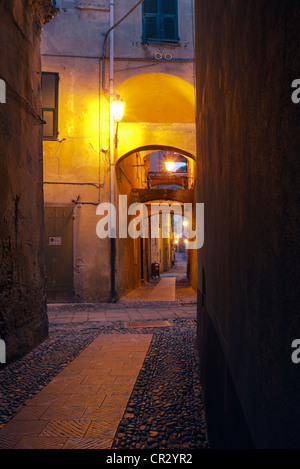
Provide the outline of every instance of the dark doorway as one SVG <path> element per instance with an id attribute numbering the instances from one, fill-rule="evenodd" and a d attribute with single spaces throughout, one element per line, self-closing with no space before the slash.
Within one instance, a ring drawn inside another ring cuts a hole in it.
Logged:
<path id="1" fill-rule="evenodd" d="M 73 206 L 53 207 L 49 206 L 45 208 L 45 234 L 46 268 L 46 276 L 47 300 L 50 302 L 65 302 L 72 301 L 74 296 L 73 279 Z"/>

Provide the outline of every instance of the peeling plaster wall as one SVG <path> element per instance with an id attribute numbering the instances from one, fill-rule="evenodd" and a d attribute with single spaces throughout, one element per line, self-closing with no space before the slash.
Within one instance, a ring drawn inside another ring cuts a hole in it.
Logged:
<path id="1" fill-rule="evenodd" d="M 132 150 L 132 142 L 134 142 L 134 148 L 137 148 L 149 145 L 157 145 L 174 147 L 193 155 L 196 153 L 195 144 L 195 124 L 177 123 L 134 123 L 120 122 L 119 129 L 119 142 L 118 153 L 120 157 Z"/>
<path id="2" fill-rule="evenodd" d="M 40 23 L 50 18 L 54 12 L 49 1 L 10 1 L 0 3 L 0 40 L 2 45 L 0 57 L 0 76 L 6 83 L 6 104 L 0 104 L 0 291 L 0 337 L 6 342 L 7 362 L 11 362 L 27 353 L 45 338 L 48 332 L 48 324 L 45 303 L 44 270 L 42 158 L 42 129 L 40 121 L 32 109 L 41 115 L 40 96 Z M 20 95 L 29 103 L 27 105 Z"/>
<path id="3" fill-rule="evenodd" d="M 50 183 L 54 182 L 67 184 L 44 184 L 44 196 L 45 206 L 68 206 L 79 198 L 80 207 L 74 205 L 74 217 L 72 221 L 73 241 L 73 276 L 74 294 L 70 301 L 87 302 L 109 301 L 110 297 L 110 247 L 109 240 L 100 240 L 96 233 L 96 227 L 100 217 L 96 215 L 96 209 L 99 202 L 109 202 L 110 198 L 109 189 L 109 165 L 105 165 L 105 153 L 99 153 L 99 149 L 107 145 L 107 133 L 108 123 L 103 117 L 100 121 L 100 115 L 106 115 L 107 104 L 105 99 L 101 99 L 101 106 L 99 100 L 99 62 L 96 58 L 91 60 L 51 57 L 42 57 L 42 70 L 59 73 L 59 115 L 58 119 L 59 141 L 43 141 L 44 156 L 44 181 Z M 54 301 L 50 293 L 48 295 L 48 301 Z M 56 17 L 53 22 L 60 21 L 60 17 Z M 102 189 L 96 187 L 100 184 Z"/>
<path id="4" fill-rule="evenodd" d="M 216 447 L 299 448 L 300 395 L 299 370 L 291 359 L 291 342 L 299 336 L 299 167 L 299 142 L 300 108 L 291 101 L 291 85 L 294 79 L 299 78 L 299 38 L 300 10 L 298 1 L 232 0 L 198 0 L 196 4 L 197 124 L 198 180 L 197 201 L 205 203 L 205 244 L 198 257 L 199 327 L 198 335 L 201 363 L 201 377 L 204 389 L 210 441 Z"/>
<path id="5" fill-rule="evenodd" d="M 74 300 L 86 302 L 106 301 L 110 299 L 110 273 L 111 265 L 109 240 L 100 240 L 96 235 L 96 226 L 100 217 L 96 217 L 96 204 L 100 194 L 100 202 L 110 202 L 109 150 L 105 161 L 104 153 L 99 154 L 99 149 L 109 146 L 109 101 L 102 88 L 109 88 L 109 60 L 105 61 L 105 79 L 103 84 L 103 69 L 102 50 L 105 34 L 109 27 L 109 2 L 105 0 L 57 0 L 58 14 L 43 30 L 42 41 L 42 71 L 59 73 L 59 111 L 58 122 L 59 140 L 66 139 L 61 143 L 57 141 L 44 141 L 44 181 L 71 182 L 75 185 L 44 185 L 45 205 L 55 206 L 71 204 L 80 195 L 80 202 L 92 202 L 95 206 L 83 204 L 81 208 L 75 207 L 73 226 L 74 258 L 73 262 Z M 139 146 L 152 145 L 166 145 L 183 150 L 189 154 L 195 155 L 193 40 L 192 18 L 193 14 L 192 0 L 179 1 L 180 45 L 142 45 L 142 16 L 140 7 L 115 29 L 114 91 L 127 89 L 129 96 L 127 106 L 145 107 L 146 122 L 133 122 L 129 115 L 127 122 L 120 122 L 118 129 L 118 147 L 114 152 L 115 161 Z M 118 240 L 119 252 L 123 253 L 116 259 L 116 288 L 119 296 L 140 285 L 141 280 L 138 242 Z M 160 92 L 169 99 L 170 112 L 166 113 L 160 97 L 156 95 L 156 108 L 161 107 L 157 124 L 153 116 L 154 108 L 147 100 L 145 105 L 136 98 L 135 103 L 131 97 L 135 96 L 138 82 L 140 94 L 144 92 L 142 75 L 149 75 L 154 82 L 159 79 L 154 73 L 162 74 L 164 80 Z M 116 22 L 137 3 L 133 0 L 115 0 L 115 18 Z M 177 106 L 176 116 L 181 115 L 180 109 L 185 106 L 183 124 L 172 116 L 173 120 L 162 120 Z M 158 50 L 162 53 L 172 52 L 174 60 L 157 60 L 153 57 Z M 94 186 L 79 186 L 81 182 L 98 183 L 100 159 L 100 192 Z M 178 83 L 182 85 L 178 90 L 180 101 L 173 87 Z M 134 179 L 134 174 L 129 169 L 129 177 Z M 109 40 L 105 52 L 109 55 Z M 144 269 L 147 263 L 145 254 Z M 128 84 L 132 77 L 136 79 Z M 126 186 L 125 193 L 130 190 Z"/>

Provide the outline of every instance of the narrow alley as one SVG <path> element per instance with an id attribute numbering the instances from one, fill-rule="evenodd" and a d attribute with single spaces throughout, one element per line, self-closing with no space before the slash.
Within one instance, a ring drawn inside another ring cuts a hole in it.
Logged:
<path id="1" fill-rule="evenodd" d="M 0 448 L 31 449 L 88 449 L 153 449 L 158 448 L 207 449 L 205 418 L 203 414 L 196 343 L 196 296 L 186 277 L 186 262 L 180 258 L 173 269 L 139 288 L 115 304 L 49 304 L 50 333 L 47 340 L 24 358 L 5 368 L 0 375 L 2 392 L 0 408 L 1 419 Z"/>
<path id="2" fill-rule="evenodd" d="M 148 454 L 193 455 L 211 458 L 215 450 L 264 449 L 300 449 L 300 393 L 299 248 L 300 0 L 0 0 L 0 197 L 0 449 L 100 449 L 98 463 L 108 454 L 120 457 L 147 449 Z"/>

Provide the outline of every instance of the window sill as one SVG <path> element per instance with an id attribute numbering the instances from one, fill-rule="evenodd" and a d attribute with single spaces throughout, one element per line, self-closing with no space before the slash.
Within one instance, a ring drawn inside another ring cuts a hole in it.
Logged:
<path id="1" fill-rule="evenodd" d="M 103 4 L 95 5 L 97 4 L 80 4 L 75 6 L 75 9 L 82 10 L 90 10 L 105 11 L 109 11 L 109 7 Z"/>
<path id="2" fill-rule="evenodd" d="M 177 46 L 177 47 L 181 45 L 181 44 L 178 39 L 178 41 L 171 41 L 153 40 L 149 40 L 147 41 L 143 41 L 142 44 L 146 46 L 152 46 L 150 45 L 158 46 L 156 45 L 167 46 Z"/>
<path id="3" fill-rule="evenodd" d="M 54 137 L 43 137 L 43 141 L 58 141 L 58 137 L 52 136 Z"/>

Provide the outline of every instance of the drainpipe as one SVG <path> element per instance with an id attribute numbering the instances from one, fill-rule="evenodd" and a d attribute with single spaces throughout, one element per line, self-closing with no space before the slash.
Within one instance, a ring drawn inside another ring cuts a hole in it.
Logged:
<path id="1" fill-rule="evenodd" d="M 114 22 L 114 0 L 110 0 L 110 45 L 109 68 L 109 80 L 110 102 L 110 203 L 116 208 L 115 191 L 115 167 L 114 142 L 114 124 L 113 117 L 111 112 L 114 89 L 114 28 L 113 30 Z M 110 239 L 111 249 L 111 301 L 116 303 L 115 284 L 115 274 L 116 252 L 116 227 L 112 228 L 114 225 L 114 221 L 111 217 L 111 235 Z M 112 218 L 112 212 L 111 215 Z"/>
<path id="2" fill-rule="evenodd" d="M 102 80 L 103 91 L 106 92 L 104 85 L 105 74 L 104 70 L 105 64 L 105 49 L 106 41 L 109 35 L 110 40 L 109 73 L 109 84 L 110 106 L 110 202 L 116 208 L 117 201 L 115 197 L 116 193 L 115 182 L 115 166 L 114 143 L 114 124 L 113 117 L 111 113 L 111 106 L 114 95 L 114 29 L 132 13 L 144 0 L 139 0 L 137 4 L 133 7 L 114 25 L 114 13 L 115 7 L 114 0 L 110 0 L 110 27 L 106 34 L 103 45 L 103 82 Z M 110 240 L 111 244 L 111 301 L 116 303 L 115 278 L 116 250 L 116 226 L 114 225 L 114 221 L 111 217 L 111 227 L 113 226 L 113 230 L 111 229 L 111 236 Z"/>

